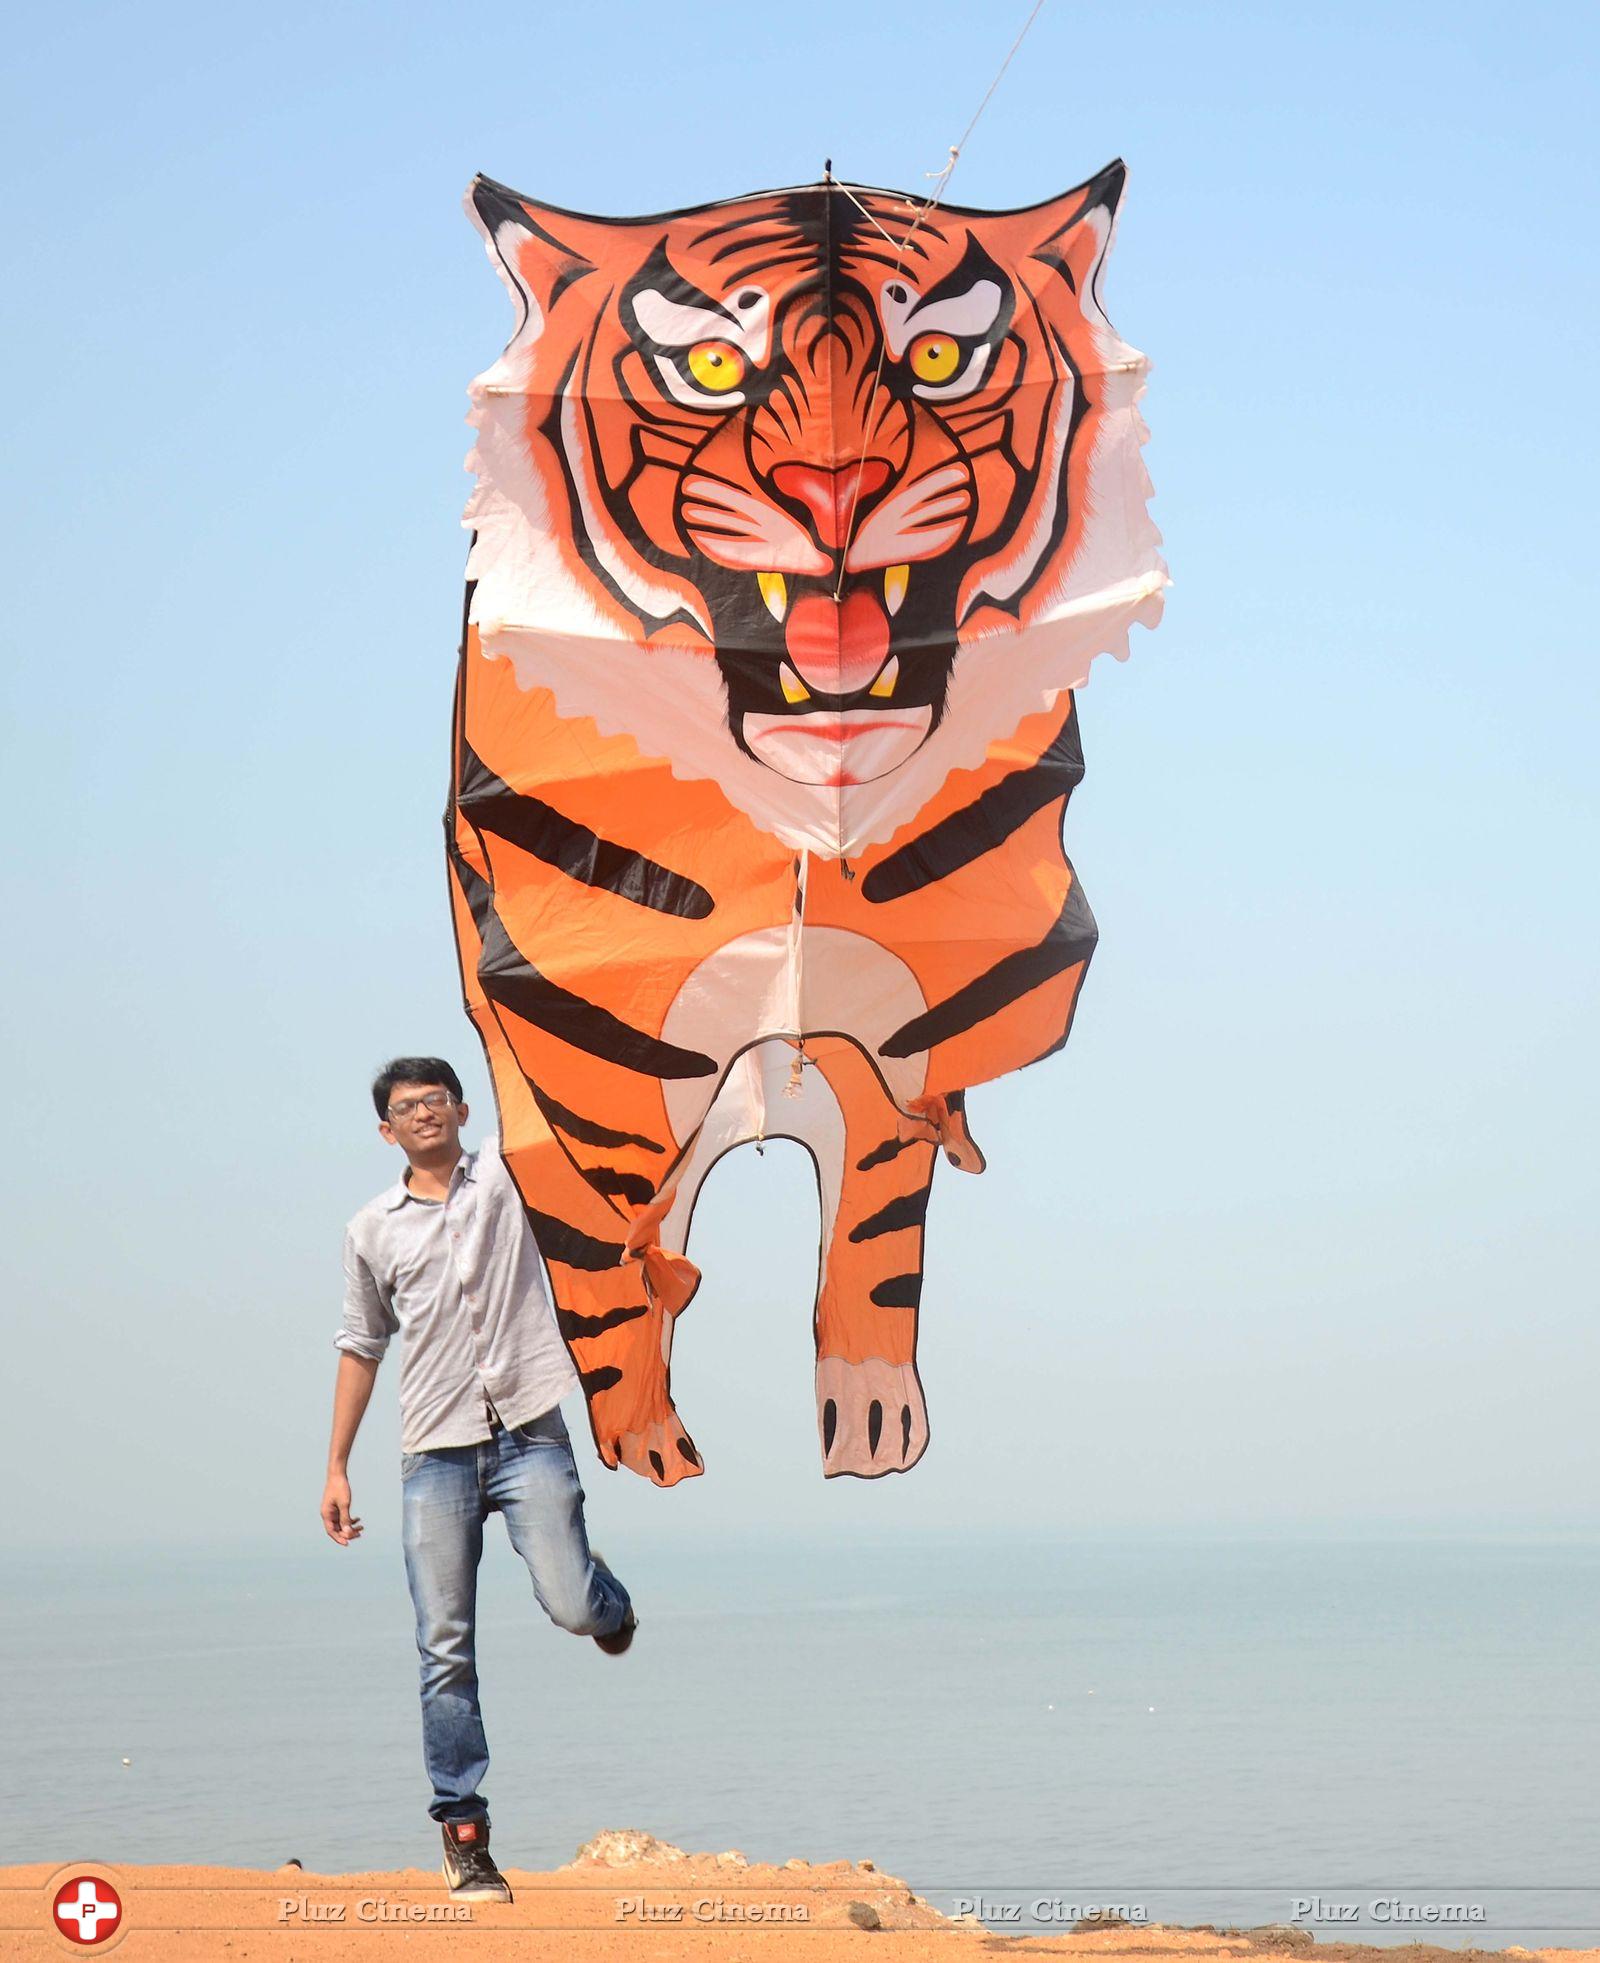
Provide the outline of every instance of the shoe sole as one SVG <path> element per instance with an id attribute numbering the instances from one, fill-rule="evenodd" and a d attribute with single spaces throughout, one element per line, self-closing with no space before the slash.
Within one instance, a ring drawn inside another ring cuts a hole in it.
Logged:
<path id="1" fill-rule="evenodd" d="M 453 1884 L 447 1867 L 442 1867 L 441 1872 L 447 1884 L 451 1899 L 460 1901 L 473 1900 L 512 1902 L 514 1897 L 508 1885 L 498 1888 L 468 1884 L 459 1887 Z"/>
<path id="2" fill-rule="evenodd" d="M 622 1628 L 603 1637 L 597 1635 L 591 1639 L 607 1655 L 624 1655 L 631 1646 L 639 1622 L 630 1605 L 629 1620 Z M 602 1554 L 591 1546 L 590 1559 L 596 1567 L 614 1579 L 614 1572 Z"/>
<path id="3" fill-rule="evenodd" d="M 614 1656 L 625 1654 L 631 1647 L 639 1625 L 636 1617 L 631 1617 L 630 1621 L 615 1631 L 603 1636 L 596 1635 L 591 1639 L 603 1653 Z"/>

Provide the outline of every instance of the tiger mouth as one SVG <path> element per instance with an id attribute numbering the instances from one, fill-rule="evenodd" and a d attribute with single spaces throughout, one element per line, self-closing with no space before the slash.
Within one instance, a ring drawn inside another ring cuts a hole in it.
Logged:
<path id="1" fill-rule="evenodd" d="M 799 577 L 774 571 L 754 574 L 759 596 L 781 642 L 761 659 L 763 687 L 751 688 L 748 671 L 734 711 L 735 732 L 750 755 L 785 778 L 812 785 L 839 786 L 869 782 L 893 772 L 921 747 L 939 717 L 949 665 L 947 651 L 919 635 L 915 644 L 893 630 L 914 584 L 912 566 L 902 563 L 850 575 L 841 585 L 831 576 Z"/>
<path id="2" fill-rule="evenodd" d="M 838 583 L 831 577 L 798 579 L 776 571 L 754 574 L 762 604 L 783 635 L 777 677 L 783 701 L 793 709 L 859 701 L 863 707 L 906 700 L 910 675 L 903 672 L 892 623 L 904 604 L 911 581 L 911 566 L 899 563 Z"/>

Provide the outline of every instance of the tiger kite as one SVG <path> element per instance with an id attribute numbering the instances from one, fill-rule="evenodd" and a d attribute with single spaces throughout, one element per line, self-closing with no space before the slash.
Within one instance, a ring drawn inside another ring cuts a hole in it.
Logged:
<path id="1" fill-rule="evenodd" d="M 1099 291 L 1126 173 L 1120 161 L 1065 195 L 1015 211 L 931 207 L 835 180 L 625 221 L 561 211 L 478 177 L 466 206 L 517 309 L 511 342 L 471 389 L 476 476 L 446 838 L 464 995 L 493 1074 L 504 1152 L 549 1271 L 559 1325 L 580 1374 L 599 1457 L 669 1487 L 703 1468 L 669 1391 L 673 1331 L 700 1278 L 684 1251 L 701 1182 L 722 1154 L 749 1140 L 796 1139 L 815 1159 L 821 1210 L 815 1385 L 824 1474 L 875 1477 L 914 1466 L 929 1440 L 916 1354 L 926 1206 L 936 1157 L 979 1172 L 964 1093 L 1063 1046 L 1097 935 L 1061 841 L 1066 804 L 1083 771 L 1074 693 L 1098 652 L 1126 657 L 1130 624 L 1156 625 L 1166 582 L 1141 453 L 1145 361 L 1109 325 Z"/>

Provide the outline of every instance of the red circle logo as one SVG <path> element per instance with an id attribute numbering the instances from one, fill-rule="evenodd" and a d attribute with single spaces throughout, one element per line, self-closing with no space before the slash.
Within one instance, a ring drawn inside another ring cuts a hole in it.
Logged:
<path id="1" fill-rule="evenodd" d="M 77 1945 L 91 1946 L 107 1940 L 120 1929 L 123 1904 L 117 1890 L 106 1880 L 97 1876 L 84 1874 L 71 1877 L 56 1892 L 52 1905 L 55 1925 L 61 1934 Z"/>

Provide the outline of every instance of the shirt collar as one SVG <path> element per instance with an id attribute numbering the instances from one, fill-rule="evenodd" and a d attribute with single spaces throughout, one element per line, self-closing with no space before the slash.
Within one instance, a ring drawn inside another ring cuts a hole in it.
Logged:
<path id="1" fill-rule="evenodd" d="M 403 1174 L 382 1197 L 382 1204 L 385 1211 L 393 1212 L 414 1198 Z M 463 1181 L 475 1180 L 479 1153 L 474 1152 L 464 1152 L 452 1174 L 452 1184 L 458 1175 Z"/>

